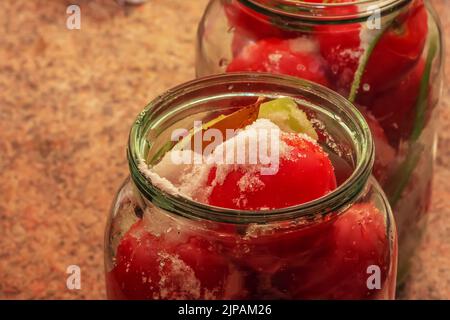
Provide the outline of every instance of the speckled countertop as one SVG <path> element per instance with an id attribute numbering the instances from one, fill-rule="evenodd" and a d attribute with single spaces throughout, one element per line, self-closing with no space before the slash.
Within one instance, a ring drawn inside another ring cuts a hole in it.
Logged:
<path id="1" fill-rule="evenodd" d="M 194 77 L 194 42 L 196 25 L 206 4 L 206 0 L 151 0 L 144 6 L 129 8 L 120 7 L 112 0 L 0 0 L 0 291 L 0 298 L 69 298 L 105 299 L 103 271 L 103 235 L 107 214 L 115 191 L 128 173 L 125 151 L 128 130 L 138 112 L 154 97 L 171 87 Z M 400 297 L 405 298 L 450 298 L 450 130 L 450 88 L 446 86 L 442 100 L 442 125 L 434 186 L 434 193 L 429 226 L 414 263 L 412 274 Z M 69 31 L 65 26 L 67 5 L 80 4 L 82 12 L 81 30 Z M 82 289 L 71 291 L 66 288 L 66 267 L 73 264 L 80 265 L 82 273 Z M 450 40 L 450 9 L 446 0 L 435 0 L 446 30 L 446 39 Z M 447 84 L 450 71 L 447 63 Z"/>

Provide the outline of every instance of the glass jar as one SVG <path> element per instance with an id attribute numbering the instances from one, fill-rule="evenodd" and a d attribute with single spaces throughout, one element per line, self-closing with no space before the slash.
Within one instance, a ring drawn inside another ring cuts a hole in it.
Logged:
<path id="1" fill-rule="evenodd" d="M 120 188 L 114 202 L 106 229 L 105 258 L 107 292 L 110 299 L 388 299 L 394 299 L 397 261 L 397 239 L 395 225 L 389 205 L 376 180 L 370 175 L 373 163 L 373 144 L 369 129 L 361 114 L 346 100 L 328 89 L 303 80 L 266 74 L 225 74 L 192 81 L 170 90 L 149 104 L 138 117 L 131 130 L 128 148 L 130 176 Z M 220 114 L 228 114 L 260 97 L 275 98 L 280 96 L 293 98 L 309 116 L 319 135 L 318 142 L 326 152 L 334 165 L 338 188 L 316 200 L 300 205 L 277 210 L 241 211 L 210 206 L 170 193 L 151 182 L 139 169 L 143 158 L 150 165 L 157 163 L 168 150 L 167 143 L 176 129 L 189 127 L 196 120 L 208 121 Z"/>
<path id="2" fill-rule="evenodd" d="M 384 190 L 393 209 L 399 232 L 399 283 L 407 273 L 409 261 L 419 241 L 422 231 L 426 224 L 426 212 L 430 203 L 433 162 L 435 157 L 436 131 L 436 109 L 442 85 L 442 38 L 438 19 L 430 4 L 421 0 L 375 0 L 357 1 L 347 0 L 333 1 L 311 0 L 302 1 L 286 0 L 211 0 L 200 23 L 198 31 L 196 70 L 198 77 L 223 72 L 247 71 L 285 74 L 313 81 L 331 88 L 346 97 L 357 106 L 364 115 L 372 131 L 376 149 L 374 174 Z"/>

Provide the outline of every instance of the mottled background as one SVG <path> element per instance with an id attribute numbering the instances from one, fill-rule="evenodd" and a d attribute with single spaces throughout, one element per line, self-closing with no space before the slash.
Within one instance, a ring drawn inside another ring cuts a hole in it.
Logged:
<path id="1" fill-rule="evenodd" d="M 0 0 L 0 282 L 0 298 L 105 299 L 103 272 L 103 235 L 107 214 L 116 189 L 128 173 L 125 149 L 129 127 L 138 112 L 154 97 L 169 88 L 194 77 L 194 43 L 196 27 L 207 0 L 152 0 L 140 7 L 121 7 L 112 0 L 71 1 L 57 0 Z M 442 102 L 442 125 L 434 186 L 434 194 L 429 227 L 414 263 L 412 275 L 400 297 L 407 298 L 450 298 L 450 131 L 450 89 L 446 86 Z M 65 27 L 67 6 L 73 3 L 80 4 L 82 12 L 82 25 L 80 31 L 70 31 Z M 82 290 L 70 292 L 66 287 L 66 267 L 72 264 L 80 265 L 82 272 Z M 446 31 L 446 39 L 450 39 L 449 0 L 434 0 Z M 450 71 L 447 63 L 447 84 Z"/>

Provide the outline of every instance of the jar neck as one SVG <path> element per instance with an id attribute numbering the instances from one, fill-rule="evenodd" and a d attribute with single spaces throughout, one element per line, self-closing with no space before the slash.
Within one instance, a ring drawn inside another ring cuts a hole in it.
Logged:
<path id="1" fill-rule="evenodd" d="M 363 117 L 351 103 L 341 96 L 326 88 L 310 82 L 291 77 L 251 73 L 232 73 L 197 79 L 172 89 L 152 101 L 138 117 L 131 129 L 128 150 L 128 159 L 132 180 L 142 195 L 154 205 L 172 213 L 194 219 L 203 219 L 236 224 L 261 223 L 290 220 L 300 217 L 315 219 L 330 213 L 344 210 L 359 197 L 366 185 L 372 170 L 374 156 L 373 143 L 369 128 Z M 196 120 L 207 111 L 212 114 L 223 113 L 230 113 L 230 107 L 236 109 L 236 99 L 255 99 L 262 96 L 273 98 L 281 96 L 289 96 L 295 99 L 307 112 L 311 112 L 322 125 L 329 120 L 325 138 L 335 149 L 341 141 L 345 148 L 336 151 L 340 156 L 347 157 L 352 163 L 353 171 L 347 179 L 332 192 L 318 199 L 301 205 L 274 210 L 254 211 L 240 211 L 210 206 L 167 192 L 151 182 L 139 169 L 143 159 L 151 166 L 157 163 L 161 156 L 171 148 L 166 145 L 171 132 L 180 123 L 191 117 Z"/>
<path id="2" fill-rule="evenodd" d="M 287 21 L 292 20 L 300 22 L 315 24 L 325 24 L 357 22 L 363 22 L 378 13 L 382 16 L 389 15 L 397 12 L 416 0 L 352 0 L 338 2 L 332 0 L 321 2 L 308 2 L 296 0 L 236 0 L 244 5 L 264 15 L 276 18 L 282 18 Z"/>

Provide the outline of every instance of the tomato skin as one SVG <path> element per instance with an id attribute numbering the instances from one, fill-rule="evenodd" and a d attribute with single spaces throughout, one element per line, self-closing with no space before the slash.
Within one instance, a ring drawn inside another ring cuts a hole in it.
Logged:
<path id="1" fill-rule="evenodd" d="M 427 11 L 422 1 L 418 1 L 406 14 L 398 17 L 388 29 L 384 33 L 376 45 L 370 56 L 365 70 L 362 77 L 361 85 L 367 85 L 370 89 L 369 94 L 375 95 L 393 86 L 403 78 L 419 61 L 423 51 L 426 42 L 428 31 L 428 20 Z"/>
<path id="2" fill-rule="evenodd" d="M 356 71 L 363 51 L 360 47 L 361 42 L 360 37 L 361 25 L 357 23 L 318 25 L 314 27 L 314 33 L 319 42 L 321 54 L 327 62 L 330 71 L 331 87 L 345 96 L 349 91 L 354 79 L 354 75 Z M 347 6 L 345 7 L 328 8 L 329 12 L 333 14 L 354 14 L 358 12 L 357 6 Z M 306 2 L 322 3 L 325 1 L 319 0 L 310 0 Z M 334 2 L 350 2 L 344 0 Z"/>
<path id="3" fill-rule="evenodd" d="M 389 241 L 386 235 L 384 218 L 377 209 L 370 204 L 355 204 L 333 222 L 333 227 L 330 233 L 332 238 L 325 251 L 323 245 L 320 249 L 311 246 L 310 259 L 307 264 L 291 262 L 273 274 L 272 285 L 289 294 L 291 299 L 369 299 L 377 297 L 378 290 L 368 290 L 366 282 L 369 275 L 366 269 L 372 265 L 380 267 L 382 286 L 389 274 L 390 259 L 389 252 Z"/>
<path id="4" fill-rule="evenodd" d="M 425 45 L 428 30 L 427 21 L 427 11 L 422 1 L 416 1 L 406 13 L 399 16 L 381 37 L 370 56 L 361 80 L 361 85 L 370 89 L 366 92 L 360 87 L 359 95 L 373 96 L 394 85 L 404 77 L 418 61 Z M 349 93 L 363 51 L 360 38 L 361 24 L 340 24 L 338 25 L 325 25 L 315 27 L 315 33 L 320 44 L 320 52 L 329 65 L 331 84 L 333 89 L 344 95 Z M 347 6 L 344 13 L 357 12 L 357 7 Z M 309 2 L 322 2 L 312 0 Z M 335 8 L 339 9 L 344 10 L 344 8 Z"/>
<path id="5" fill-rule="evenodd" d="M 108 294 L 110 298 L 117 299 L 129 299 L 133 300 L 140 299 L 152 299 L 159 296 L 157 286 L 160 279 L 158 271 L 158 254 L 157 247 L 160 246 L 158 238 L 148 233 L 143 231 L 143 221 L 138 221 L 129 230 L 120 243 L 117 249 L 115 268 L 107 274 L 107 280 Z"/>
<path id="6" fill-rule="evenodd" d="M 184 262 L 194 270 L 196 276 L 202 285 L 202 289 L 212 292 L 220 297 L 224 295 L 224 290 L 229 272 L 229 267 L 227 262 L 223 256 L 218 253 L 219 251 L 212 242 L 205 238 L 195 236 L 191 236 L 187 243 L 181 245 L 176 248 L 176 252 Z"/>
<path id="7" fill-rule="evenodd" d="M 378 290 L 368 290 L 366 281 L 369 275 L 366 269 L 370 266 L 376 266 L 380 268 L 381 274 L 381 284 L 383 284 L 389 274 L 390 256 L 389 239 L 387 235 L 385 217 L 372 204 L 355 204 L 350 208 L 336 221 L 334 235 L 336 243 L 336 257 L 338 261 L 330 263 L 342 272 L 336 272 L 336 276 L 341 277 L 341 281 L 336 298 L 345 298 L 356 299 L 364 297 L 370 298 L 377 294 Z"/>
<path id="8" fill-rule="evenodd" d="M 294 299 L 294 295 L 289 286 L 284 283 L 277 283 L 276 278 L 282 271 L 289 267 L 296 268 L 300 266 L 310 271 L 312 277 L 320 277 L 321 273 L 317 273 L 316 263 L 332 253 L 334 244 L 332 218 L 324 217 L 323 220 L 302 225 L 289 222 L 282 222 L 270 225 L 255 225 L 249 226 L 244 237 L 239 239 L 234 250 L 235 263 L 244 275 L 244 285 L 248 299 Z M 303 277 L 300 273 L 295 277 Z"/>
<path id="9" fill-rule="evenodd" d="M 238 245 L 239 250 L 247 254 L 243 257 L 249 256 L 253 259 L 243 259 L 239 263 L 249 268 L 254 271 L 261 271 L 269 273 L 274 273 L 286 266 L 307 265 L 318 256 L 323 256 L 328 255 L 332 247 L 333 240 L 332 236 L 333 226 L 329 219 L 327 218 L 320 221 L 303 226 L 295 226 L 289 223 L 281 223 L 267 228 L 254 226 L 252 231 L 248 230 L 247 236 Z"/>
<path id="10" fill-rule="evenodd" d="M 179 243 L 172 243 L 167 241 L 162 237 L 157 237 L 145 230 L 145 223 L 143 219 L 133 225 L 120 242 L 117 250 L 115 267 L 107 275 L 108 296 L 113 299 L 200 299 L 223 298 L 230 270 L 228 262 L 219 252 L 212 242 L 204 238 L 192 236 L 185 242 Z"/>
<path id="11" fill-rule="evenodd" d="M 251 43 L 244 47 L 238 56 L 233 59 L 226 69 L 227 72 L 247 71 L 260 72 L 267 72 L 277 74 L 284 74 L 306 79 L 323 85 L 328 86 L 327 71 L 325 62 L 322 57 L 315 53 L 317 43 L 311 39 L 303 37 L 299 38 L 283 40 L 284 39 L 269 38 L 261 40 L 255 43 Z M 307 47 L 309 52 L 302 51 Z"/>
<path id="12" fill-rule="evenodd" d="M 363 51 L 360 47 L 360 37 L 359 39 L 360 28 L 360 24 L 350 24 L 346 25 L 328 26 L 328 25 L 317 27 L 317 37 L 320 44 L 320 50 L 321 54 L 327 62 L 331 81 L 331 87 L 335 90 L 344 95 L 348 94 L 353 82 L 355 73 L 358 67 L 359 61 Z"/>
<path id="13" fill-rule="evenodd" d="M 422 78 L 424 73 L 425 63 L 423 59 L 420 59 L 417 65 L 394 86 L 380 93 L 374 97 L 369 97 L 359 98 L 361 104 L 365 105 L 374 117 L 378 119 L 380 125 L 383 129 L 390 144 L 396 148 L 398 147 L 401 140 L 407 140 L 411 135 L 416 114 L 416 107 Z M 430 116 L 428 111 L 426 117 Z"/>
<path id="14" fill-rule="evenodd" d="M 243 191 L 241 182 L 248 184 L 243 180 L 246 172 L 239 168 L 229 171 L 221 184 L 214 184 L 207 203 L 216 206 L 241 210 L 253 210 L 281 208 L 301 204 L 318 198 L 330 192 L 336 188 L 336 179 L 333 167 L 326 153 L 316 144 L 295 134 L 281 133 L 281 140 L 292 148 L 287 157 L 280 156 L 278 172 L 271 175 L 261 175 L 259 171 L 252 174 L 251 188 L 244 187 Z"/>

